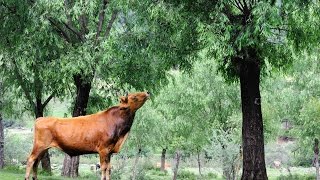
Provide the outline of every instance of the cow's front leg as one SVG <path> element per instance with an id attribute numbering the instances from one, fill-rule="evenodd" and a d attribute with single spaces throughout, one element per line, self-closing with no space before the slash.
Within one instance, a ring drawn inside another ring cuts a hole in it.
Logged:
<path id="1" fill-rule="evenodd" d="M 111 154 L 108 154 L 106 160 L 106 166 L 107 164 L 106 173 L 106 180 L 111 180 L 111 166 L 110 162 L 111 158 Z"/>
<path id="2" fill-rule="evenodd" d="M 110 167 L 110 156 L 109 152 L 104 151 L 100 151 L 102 152 L 99 152 L 100 160 L 101 176 L 101 180 L 110 180 L 110 171 L 109 173 Z"/>

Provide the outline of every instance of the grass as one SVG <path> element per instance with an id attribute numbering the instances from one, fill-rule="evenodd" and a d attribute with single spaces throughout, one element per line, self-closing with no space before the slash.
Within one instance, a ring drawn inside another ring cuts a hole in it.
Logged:
<path id="1" fill-rule="evenodd" d="M 292 174 L 291 176 L 284 170 L 269 168 L 267 169 L 267 173 L 270 180 L 303 180 L 316 179 L 312 168 L 292 167 L 291 170 Z M 185 180 L 196 180 L 200 179 L 207 180 L 222 180 L 223 178 L 220 172 L 221 169 L 215 169 L 209 168 L 204 171 L 205 176 L 201 176 L 196 172 L 196 168 L 184 168 L 179 170 L 179 174 L 178 179 Z M 154 180 L 168 180 L 172 179 L 172 171 L 162 172 L 157 167 L 149 168 L 143 167 L 139 170 L 141 174 L 137 179 Z M 9 166 L 4 169 L 0 171 L 0 180 L 14 180 L 23 179 L 25 169 L 14 166 Z M 98 174 L 90 170 L 90 166 L 85 164 L 81 164 L 79 171 L 81 177 L 77 178 L 78 179 L 83 180 L 81 179 L 95 180 L 100 178 L 99 172 Z M 71 178 L 60 177 L 60 170 L 57 169 L 53 171 L 54 176 L 43 175 L 40 171 L 39 179 L 52 180 L 69 180 L 73 179 Z M 120 176 L 114 171 L 112 175 L 114 179 L 130 179 L 129 177 L 132 171 L 120 171 Z"/>
<path id="2" fill-rule="evenodd" d="M 7 167 L 6 167 L 2 170 L 0 170 L 0 179 L 3 180 L 19 180 L 23 179 L 25 174 L 25 170 L 15 166 L 9 166 Z M 54 180 L 69 180 L 73 178 L 65 178 L 60 176 L 56 174 L 52 176 L 42 175 L 41 171 L 38 176 L 39 179 Z M 98 179 L 98 176 L 96 175 L 86 175 L 84 176 L 76 179 Z"/>

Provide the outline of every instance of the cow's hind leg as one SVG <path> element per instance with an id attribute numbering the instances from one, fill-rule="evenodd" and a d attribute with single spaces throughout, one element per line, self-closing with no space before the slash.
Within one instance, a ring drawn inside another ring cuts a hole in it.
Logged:
<path id="1" fill-rule="evenodd" d="M 32 167 L 35 174 L 37 173 L 37 168 L 39 161 L 39 156 L 47 149 L 44 147 L 34 147 L 31 154 L 28 159 L 27 162 L 25 178 L 25 180 L 29 180 L 29 178 L 31 169 Z"/>
<path id="2" fill-rule="evenodd" d="M 33 165 L 33 169 L 32 167 L 33 171 L 33 175 L 32 179 L 35 180 L 39 179 L 37 177 L 37 173 L 38 167 L 40 162 L 43 157 L 44 154 L 46 150 L 45 150 L 41 152 L 38 157 L 35 161 Z"/>
<path id="3" fill-rule="evenodd" d="M 37 158 L 34 163 L 33 166 L 33 175 L 32 179 L 35 180 L 37 180 L 37 172 L 38 166 L 40 162 L 40 159 L 42 158 Z"/>

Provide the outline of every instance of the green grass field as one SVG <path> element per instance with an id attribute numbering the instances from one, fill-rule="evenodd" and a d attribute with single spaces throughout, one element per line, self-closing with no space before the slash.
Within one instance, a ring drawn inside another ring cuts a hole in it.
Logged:
<path id="1" fill-rule="evenodd" d="M 267 169 L 268 173 L 269 180 L 315 180 L 315 175 L 310 171 L 314 169 L 298 167 L 293 167 L 291 176 L 284 170 L 269 168 Z M 199 176 L 197 172 L 197 168 L 187 168 L 179 171 L 180 175 L 177 179 L 186 180 L 221 180 L 223 179 L 218 169 L 204 168 L 205 176 Z M 0 180 L 19 180 L 24 178 L 24 169 L 13 167 L 8 167 L 0 171 Z M 166 173 L 161 172 L 156 169 L 151 169 L 144 171 L 144 175 L 137 178 L 137 179 L 152 180 L 168 180 L 172 179 L 172 172 L 170 171 Z M 87 171 L 87 173 L 84 169 L 84 165 L 80 170 L 81 177 L 76 179 L 84 179 L 93 180 L 100 179 L 100 175 Z M 73 178 L 67 178 L 61 177 L 57 171 L 52 176 L 42 175 L 40 172 L 39 179 L 52 180 L 67 180 Z M 120 176 L 115 174 L 113 179 L 119 179 L 128 180 L 130 179 L 128 174 L 132 172 L 127 172 L 126 171 L 127 175 L 122 175 Z"/>

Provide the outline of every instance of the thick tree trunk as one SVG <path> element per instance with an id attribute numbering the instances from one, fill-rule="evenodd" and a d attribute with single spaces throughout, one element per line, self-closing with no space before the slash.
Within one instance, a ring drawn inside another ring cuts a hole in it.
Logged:
<path id="1" fill-rule="evenodd" d="M 1 111 L 0 114 L 0 168 L 1 170 L 4 166 L 4 128 L 2 120 Z"/>
<path id="2" fill-rule="evenodd" d="M 89 96 L 91 88 L 91 78 L 83 77 L 79 74 L 74 76 L 74 82 L 76 86 L 77 90 L 76 92 L 77 92 L 75 103 L 72 116 L 74 117 L 86 115 L 86 110 L 89 98 Z M 78 171 L 79 165 L 79 160 L 80 160 L 79 156 L 70 157 L 69 155 L 65 155 L 65 157 L 62 171 L 61 175 L 63 176 L 72 177 L 78 177 L 79 175 Z"/>
<path id="3" fill-rule="evenodd" d="M 242 61 L 240 68 L 240 80 L 241 92 L 242 112 L 243 116 L 242 133 L 243 155 L 243 167 L 242 180 L 255 180 L 257 179 L 262 180 L 267 179 L 267 176 L 265 164 L 264 141 L 263 128 L 263 122 L 261 108 L 261 99 L 259 86 L 260 80 L 260 67 L 259 63 L 253 60 L 248 60 L 246 61 Z"/>
<path id="4" fill-rule="evenodd" d="M 173 179 L 173 180 L 177 180 L 178 171 L 179 165 L 181 154 L 182 153 L 178 150 L 176 151 L 175 160 L 175 166 L 174 170 L 173 174 L 174 172 Z"/>
<path id="5" fill-rule="evenodd" d="M 51 166 L 50 157 L 48 151 L 49 150 L 46 150 L 43 155 L 41 161 L 40 159 L 41 163 L 42 169 L 46 172 L 51 175 L 52 171 L 51 170 Z M 41 102 L 41 99 L 36 99 L 36 103 L 35 112 L 36 118 L 43 117 L 43 112 L 44 108 Z"/>
<path id="6" fill-rule="evenodd" d="M 319 141 L 316 137 L 315 139 L 314 150 L 314 164 L 316 168 L 316 180 L 320 180 L 319 167 Z"/>
<path id="7" fill-rule="evenodd" d="M 197 157 L 198 167 L 199 175 L 202 176 L 201 169 L 201 161 L 200 156 L 200 152 L 198 149 L 197 153 Z"/>
<path id="8" fill-rule="evenodd" d="M 160 170 L 163 171 L 165 171 L 165 167 L 166 155 L 166 148 L 164 148 L 162 149 L 161 158 L 161 166 Z"/>
<path id="9" fill-rule="evenodd" d="M 136 175 L 137 167 L 141 152 L 141 148 L 139 148 L 134 162 L 132 176 L 132 180 L 135 180 L 136 179 Z"/>

